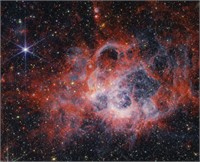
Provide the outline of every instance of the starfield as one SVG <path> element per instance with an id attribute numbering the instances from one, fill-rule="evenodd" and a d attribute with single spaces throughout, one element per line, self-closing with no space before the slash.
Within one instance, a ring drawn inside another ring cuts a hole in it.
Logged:
<path id="1" fill-rule="evenodd" d="M 199 155 L 199 10 L 199 2 L 182 2 L 128 1 L 124 2 L 116 1 L 55 1 L 49 2 L 35 1 L 17 1 L 9 2 L 4 0 L 1 4 L 1 161 L 104 161 L 167 161 L 171 160 L 178 161 L 199 161 Z"/>

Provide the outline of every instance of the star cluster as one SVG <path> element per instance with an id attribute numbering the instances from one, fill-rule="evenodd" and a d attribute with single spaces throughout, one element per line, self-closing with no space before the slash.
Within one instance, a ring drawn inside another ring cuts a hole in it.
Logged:
<path id="1" fill-rule="evenodd" d="M 162 160 L 185 160 L 190 161 L 199 159 L 199 100 L 198 96 L 199 86 L 199 14 L 198 16 L 199 6 L 198 2 L 122 2 L 118 1 L 114 2 L 91 1 L 75 2 L 70 1 L 56 2 L 9 2 L 3 1 L 1 5 L 1 83 L 2 87 L 1 130 L 1 160 L 8 161 L 40 161 L 107 160 L 112 161 L 119 160 L 130 161 L 145 160 L 149 161 Z"/>

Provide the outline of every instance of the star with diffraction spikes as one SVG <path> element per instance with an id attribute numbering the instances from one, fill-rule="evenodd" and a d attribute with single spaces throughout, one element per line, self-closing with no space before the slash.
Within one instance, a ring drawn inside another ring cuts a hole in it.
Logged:
<path id="1" fill-rule="evenodd" d="M 22 45 L 17 44 L 11 41 L 10 42 L 19 48 L 20 51 L 19 52 L 15 54 L 7 60 L 5 61 L 7 62 L 14 58 L 16 58 L 18 56 L 22 55 L 25 61 L 25 71 L 26 73 L 27 65 L 27 58 L 30 54 L 31 55 L 40 59 L 42 59 L 42 57 L 37 54 L 33 53 L 33 51 L 31 49 L 43 41 L 45 38 L 43 38 L 36 42 L 28 46 L 27 44 L 26 35 L 25 33 L 24 40 L 24 44 Z"/>

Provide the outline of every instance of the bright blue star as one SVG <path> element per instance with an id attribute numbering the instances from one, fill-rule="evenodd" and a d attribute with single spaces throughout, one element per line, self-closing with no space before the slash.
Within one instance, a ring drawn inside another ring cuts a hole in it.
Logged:
<path id="1" fill-rule="evenodd" d="M 25 46 L 23 49 L 24 52 L 27 52 L 28 50 L 27 46 L 26 48 Z"/>
<path id="2" fill-rule="evenodd" d="M 19 52 L 15 54 L 6 61 L 6 62 L 9 61 L 14 58 L 20 55 L 22 55 L 24 59 L 25 63 L 25 71 L 26 73 L 27 63 L 27 59 L 28 55 L 31 55 L 40 59 L 42 59 L 42 57 L 41 57 L 37 54 L 33 53 L 32 48 L 37 45 L 45 39 L 45 38 L 42 39 L 36 42 L 29 46 L 27 46 L 26 38 L 26 34 L 24 40 L 24 44 L 23 46 L 15 43 L 11 41 L 9 41 L 18 47 L 20 51 Z"/>

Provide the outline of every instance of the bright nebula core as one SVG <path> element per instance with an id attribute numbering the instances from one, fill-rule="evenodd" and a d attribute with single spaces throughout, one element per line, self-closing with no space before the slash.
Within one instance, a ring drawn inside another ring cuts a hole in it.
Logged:
<path id="1" fill-rule="evenodd" d="M 118 1 L 114 2 L 91 1 L 77 2 L 68 1 L 56 2 L 9 2 L 3 1 L 1 5 L 1 97 L 2 104 L 1 109 L 1 160 L 6 161 L 95 161 L 158 161 L 166 160 L 199 161 L 199 156 L 199 39 L 199 2 L 193 2 L 122 2 Z"/>

